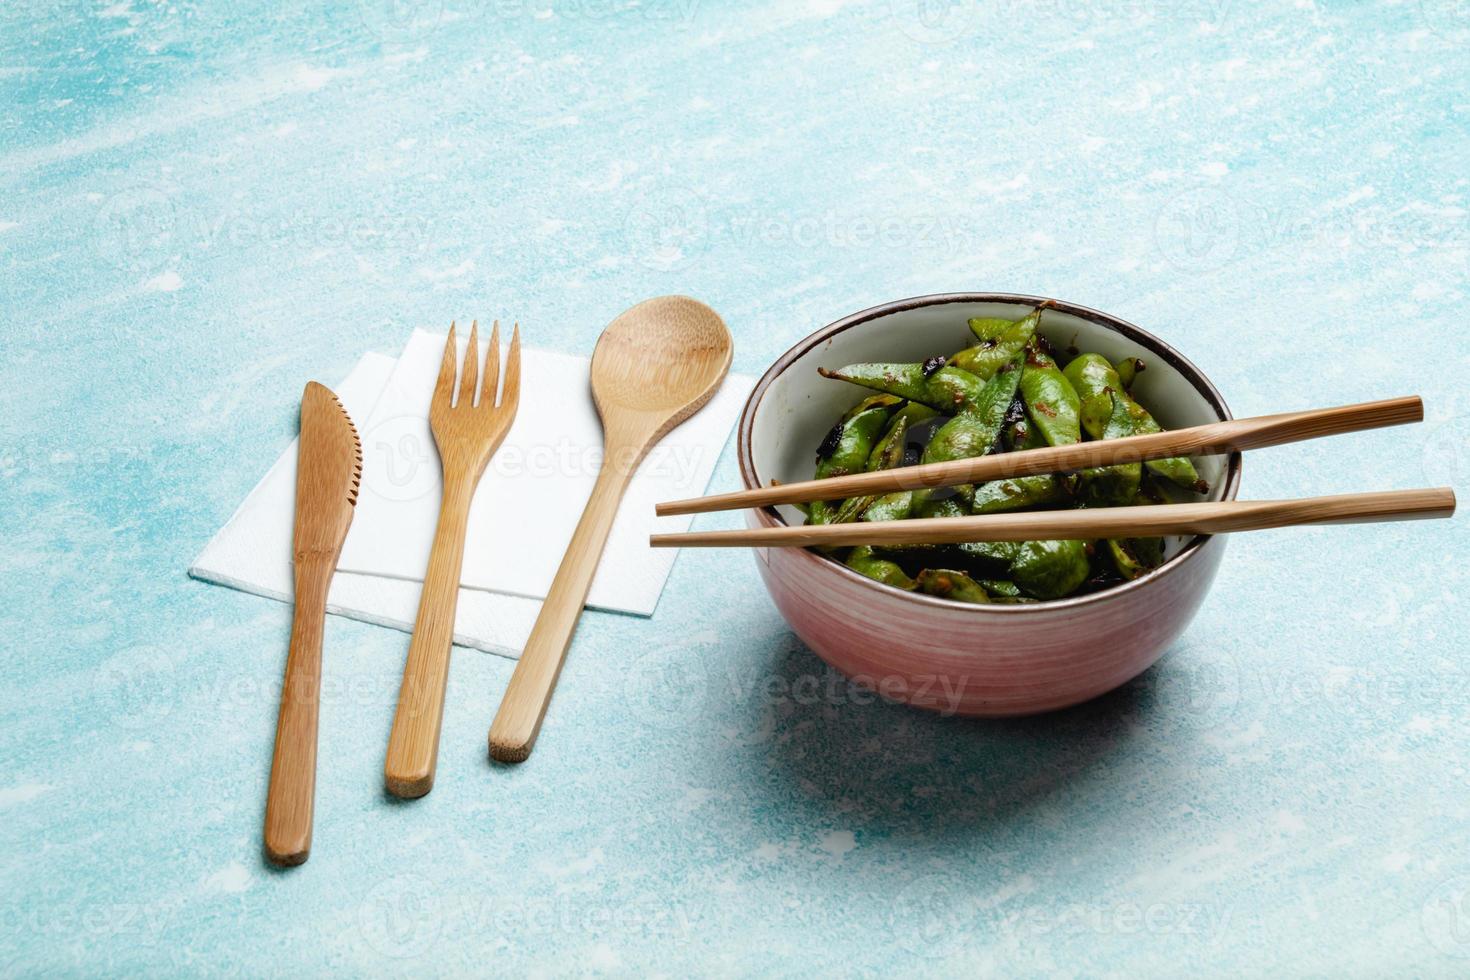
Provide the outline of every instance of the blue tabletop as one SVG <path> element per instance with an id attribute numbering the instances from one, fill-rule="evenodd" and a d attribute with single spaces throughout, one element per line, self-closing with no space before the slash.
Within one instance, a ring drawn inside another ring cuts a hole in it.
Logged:
<path id="1" fill-rule="evenodd" d="M 654 618 L 585 615 L 534 758 L 516 769 L 487 763 L 484 734 L 513 663 L 475 650 L 455 651 L 436 789 L 413 804 L 386 800 L 380 773 L 407 637 L 334 617 L 327 625 L 315 847 L 308 865 L 279 873 L 261 861 L 260 828 L 290 607 L 186 579 L 185 567 L 293 436 L 302 383 L 341 379 L 364 350 L 396 353 L 415 325 L 443 329 L 452 318 L 517 318 L 536 345 L 585 354 L 608 319 L 648 295 L 687 292 L 720 310 L 736 337 L 735 370 L 758 374 L 794 341 L 843 314 L 898 297 L 964 289 L 1051 295 L 1118 314 L 1172 341 L 1211 376 L 1238 415 L 1422 393 L 1427 424 L 1251 454 L 1242 495 L 1259 498 L 1467 482 L 1470 410 L 1466 386 L 1470 13 L 1454 2 L 894 0 L 546 0 L 18 2 L 0 9 L 0 562 L 5 660 L 0 791 L 0 970 L 7 974 L 284 975 L 426 973 L 1018 973 L 1179 975 L 1182 971 L 1459 975 L 1470 969 L 1470 817 L 1464 732 L 1470 716 L 1464 521 L 1283 531 L 1234 539 L 1215 587 L 1193 625 L 1159 665 L 1121 691 L 1065 713 L 1002 724 L 941 718 L 872 700 L 826 669 L 778 617 L 745 554 L 683 553 Z M 728 446 L 713 486 L 738 484 Z"/>

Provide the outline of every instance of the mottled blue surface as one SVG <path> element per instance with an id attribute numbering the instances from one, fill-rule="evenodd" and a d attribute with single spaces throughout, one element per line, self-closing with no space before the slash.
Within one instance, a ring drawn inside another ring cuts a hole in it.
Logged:
<path id="1" fill-rule="evenodd" d="M 413 326 L 516 316 L 537 345 L 585 353 L 611 316 L 646 295 L 686 291 L 721 310 L 737 337 L 736 369 L 756 374 L 808 331 L 857 308 L 922 292 L 987 288 L 1053 295 L 1120 314 L 1176 343 L 1214 378 L 1238 415 L 1421 392 L 1432 416 L 1426 425 L 1258 453 L 1246 460 L 1244 495 L 1258 497 L 1466 482 L 1470 9 L 1456 1 L 964 0 L 958 3 L 666 0 L 423 0 L 417 4 L 10 0 L 0 10 L 0 615 L 8 678 L 0 702 L 0 972 L 271 975 L 510 972 L 1140 974 L 1240 972 L 1461 975 L 1470 969 L 1470 838 L 1465 731 L 1470 711 L 1464 522 L 1274 532 L 1234 540 L 1214 592 L 1186 636 L 1158 667 L 1118 694 L 1052 717 L 1000 724 L 937 719 L 854 693 L 787 632 L 744 555 L 684 553 L 654 619 L 586 616 L 534 759 L 517 769 L 488 766 L 484 735 L 512 663 L 460 650 L 452 671 L 438 787 L 416 804 L 385 801 L 380 766 L 407 638 L 340 619 L 328 623 L 316 845 L 309 865 L 286 874 L 262 866 L 258 838 L 290 609 L 185 578 L 184 568 L 291 438 L 303 381 L 340 379 L 365 349 L 396 352 Z M 738 482 L 728 449 L 715 485 Z"/>

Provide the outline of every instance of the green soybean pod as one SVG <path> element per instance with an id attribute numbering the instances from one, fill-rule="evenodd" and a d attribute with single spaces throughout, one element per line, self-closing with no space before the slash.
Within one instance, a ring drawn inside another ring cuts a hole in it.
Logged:
<path id="1" fill-rule="evenodd" d="M 908 591 L 915 591 L 917 584 L 897 563 L 878 557 L 870 546 L 856 546 L 845 560 L 847 566 L 872 579 Z"/>
<path id="2" fill-rule="evenodd" d="M 1124 389 L 1131 392 L 1137 374 L 1145 370 L 1145 362 L 1139 358 L 1133 357 L 1126 357 L 1114 362 L 1114 368 Z"/>
<path id="3" fill-rule="evenodd" d="M 980 342 L 955 353 L 948 358 L 949 363 L 984 379 L 989 379 L 1019 355 L 1034 335 L 1040 321 L 1039 308 L 1019 320 L 1013 321 L 984 318 L 971 319 L 967 324 Z"/>
<path id="4" fill-rule="evenodd" d="M 972 604 L 988 604 L 992 601 L 986 590 L 967 574 L 962 571 L 943 569 L 923 569 L 916 578 L 918 590 L 926 594 Z"/>
<path id="5" fill-rule="evenodd" d="M 1120 435 L 1141 435 L 1163 431 L 1151 415 L 1128 394 L 1114 366 L 1099 354 L 1082 354 L 1071 362 L 1064 371 L 1065 376 L 1072 384 L 1082 401 L 1081 423 L 1093 438 L 1116 438 Z M 1183 487 L 1203 493 L 1209 489 L 1187 458 L 1174 457 L 1145 462 L 1149 470 Z M 1111 395 L 1121 402 L 1125 413 L 1120 422 L 1116 420 L 1115 406 L 1110 400 Z M 1101 430 L 1111 424 L 1118 434 L 1104 437 Z"/>
<path id="6" fill-rule="evenodd" d="M 882 432 L 890 413 L 889 406 L 877 406 L 860 412 L 833 426 L 818 448 L 815 479 L 824 479 L 863 471 L 877 439 Z M 808 522 L 812 524 L 830 523 L 838 507 L 831 501 L 814 501 L 809 507 Z"/>
<path id="7" fill-rule="evenodd" d="M 1025 362 L 1019 384 L 1020 393 L 1028 416 L 1050 446 L 1071 445 L 1081 440 L 1080 423 L 1081 400 L 1076 390 L 1037 338 L 1033 338 L 1026 346 Z"/>
<path id="8" fill-rule="evenodd" d="M 1073 498 L 1072 486 L 1075 482 L 1074 478 L 1052 474 L 1041 474 L 989 482 L 975 486 L 971 502 L 971 511 L 975 514 L 1001 513 L 1068 502 Z"/>
<path id="9" fill-rule="evenodd" d="M 880 362 L 851 364 L 838 369 L 818 368 L 819 374 L 826 378 L 845 381 L 901 398 L 921 403 L 947 414 L 954 414 L 979 395 L 986 382 L 967 371 L 947 364 L 941 356 L 923 362 L 901 363 Z"/>
<path id="10" fill-rule="evenodd" d="M 1086 469 L 1079 474 L 1080 496 L 1083 504 L 1093 506 L 1121 506 L 1132 502 L 1138 492 L 1142 475 L 1142 466 L 1138 462 Z M 1110 389 L 1101 397 L 1089 400 L 1084 408 L 1084 420 L 1095 410 L 1104 406 L 1110 410 L 1100 426 L 1089 426 L 1089 431 L 1096 431 L 1099 439 L 1120 438 L 1131 434 L 1131 421 L 1120 395 Z"/>
<path id="11" fill-rule="evenodd" d="M 888 427 L 871 452 L 866 467 L 869 472 L 896 468 L 903 465 L 907 449 L 908 434 L 912 425 L 933 418 L 936 414 L 933 410 L 919 403 L 907 402 L 888 420 Z M 850 498 L 843 502 L 830 522 L 835 523 L 849 523 L 860 519 L 868 508 L 880 498 L 876 494 Z"/>
<path id="12" fill-rule="evenodd" d="M 1009 571 L 1011 580 L 1025 593 L 1039 599 L 1061 598 L 1073 592 L 1086 581 L 1090 573 L 1086 542 L 1079 540 L 1024 541 L 1018 549 Z"/>

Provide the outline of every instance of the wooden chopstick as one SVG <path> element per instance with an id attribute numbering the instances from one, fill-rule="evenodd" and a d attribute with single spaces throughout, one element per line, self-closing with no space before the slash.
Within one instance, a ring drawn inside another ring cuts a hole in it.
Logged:
<path id="1" fill-rule="evenodd" d="M 820 500 L 834 500 L 906 490 L 931 488 L 1172 457 L 1218 454 L 1266 447 L 1351 432 L 1422 421 L 1423 407 L 1420 397 L 1412 396 L 1358 404 L 1226 421 L 1144 435 L 1050 447 L 778 485 L 755 489 L 656 504 L 659 517 Z"/>
<path id="2" fill-rule="evenodd" d="M 987 541 L 1111 538 L 1223 533 L 1301 525 L 1361 523 L 1450 517 L 1457 506 L 1452 488 L 1443 487 L 1264 501 L 1234 501 L 1033 512 L 976 516 L 651 535 L 652 547 L 787 547 L 867 545 L 939 544 Z"/>

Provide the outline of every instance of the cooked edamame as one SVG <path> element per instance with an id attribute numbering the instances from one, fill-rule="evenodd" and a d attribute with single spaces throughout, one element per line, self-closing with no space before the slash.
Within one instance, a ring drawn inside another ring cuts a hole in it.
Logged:
<path id="1" fill-rule="evenodd" d="M 1113 363 L 1097 353 L 1073 353 L 1063 366 L 1040 331 L 1042 309 L 1017 320 L 971 319 L 968 324 L 977 344 L 921 362 L 853 364 L 819 373 L 876 391 L 844 414 L 818 448 L 816 478 L 1102 439 L 1157 432 L 1161 427 L 1130 391 L 1146 363 L 1132 356 Z M 1164 551 L 1160 538 L 1104 541 L 1039 541 L 835 549 L 829 555 L 864 575 L 898 588 L 968 603 L 1012 603 L 1051 600 L 1137 578 L 1163 563 Z M 1209 490 L 1188 458 L 1175 458 L 1091 469 L 1079 473 L 1027 476 L 979 484 L 813 503 L 808 523 L 876 521 L 1170 501 L 1159 481 L 1200 494 Z"/>

